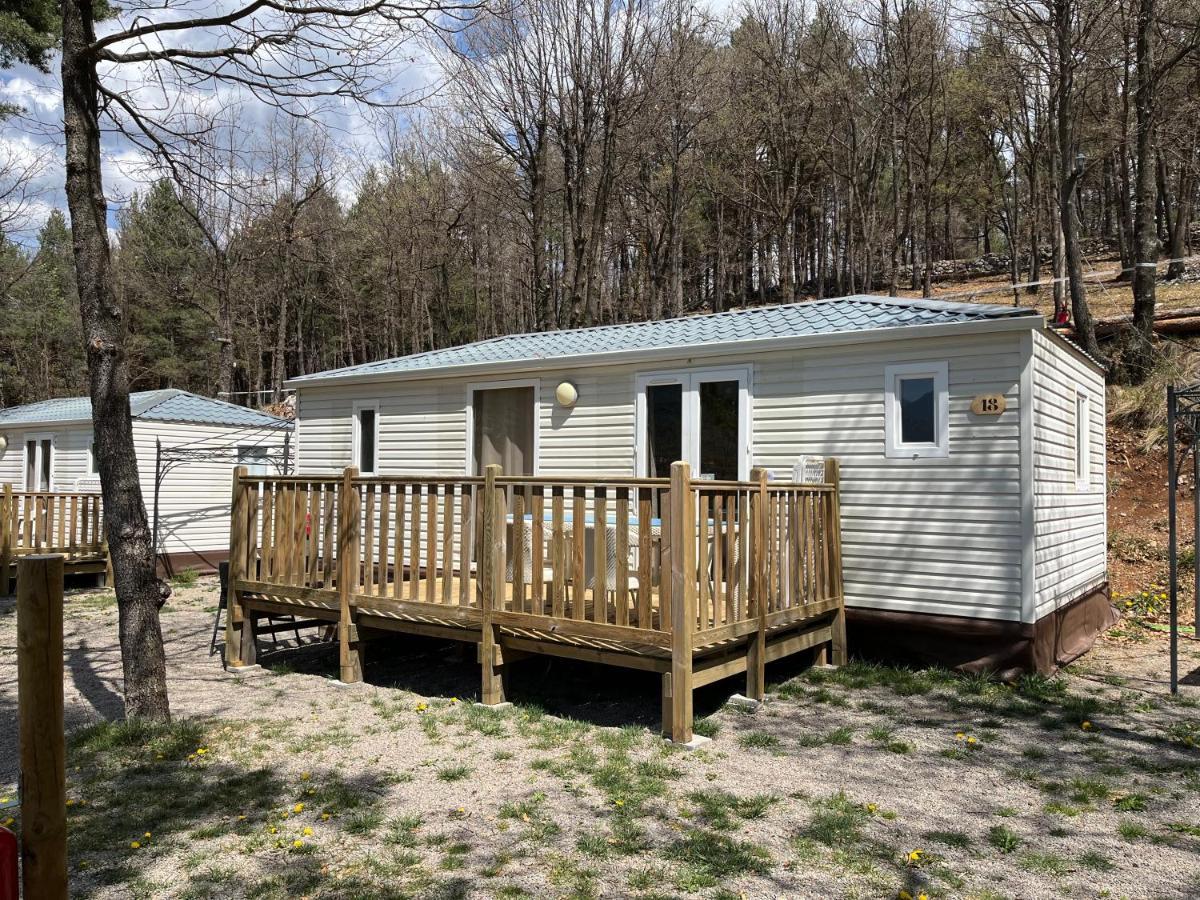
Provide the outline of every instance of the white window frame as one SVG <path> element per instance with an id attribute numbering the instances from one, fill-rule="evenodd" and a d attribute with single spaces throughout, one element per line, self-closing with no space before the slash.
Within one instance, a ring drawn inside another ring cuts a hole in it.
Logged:
<path id="1" fill-rule="evenodd" d="M 1090 437 L 1091 415 L 1091 403 L 1089 395 L 1081 389 L 1077 388 L 1074 394 L 1074 466 L 1075 486 L 1078 491 L 1089 491 L 1091 482 L 1092 454 Z"/>
<path id="2" fill-rule="evenodd" d="M 700 410 L 699 387 L 704 382 L 738 381 L 739 385 L 738 410 L 738 479 L 748 480 L 752 451 L 753 370 L 751 366 L 727 366 L 723 367 L 685 369 L 639 373 L 635 381 L 635 477 L 642 477 L 647 468 L 646 433 L 648 418 L 646 407 L 646 388 L 657 385 L 680 384 L 683 390 L 682 421 L 683 437 L 682 446 L 684 458 L 692 467 L 693 477 L 700 476 Z"/>
<path id="3" fill-rule="evenodd" d="M 359 466 L 361 454 L 361 411 L 371 409 L 374 413 L 374 453 L 373 468 L 369 471 L 361 470 L 359 475 L 372 476 L 378 474 L 380 467 L 380 404 L 378 400 L 356 401 L 353 405 L 353 433 L 351 466 Z"/>
<path id="4" fill-rule="evenodd" d="M 468 476 L 473 476 L 475 471 L 474 429 L 475 425 L 474 402 L 475 391 L 515 388 L 533 388 L 533 472 L 535 477 L 541 474 L 541 461 L 540 457 L 541 445 L 541 382 L 537 379 L 513 379 L 509 380 L 471 382 L 466 385 L 465 400 L 464 404 L 466 428 L 465 437 L 465 468 L 464 473 Z"/>
<path id="5" fill-rule="evenodd" d="M 929 361 L 885 366 L 884 383 L 885 429 L 885 457 L 891 459 L 944 459 L 949 457 L 949 420 L 948 365 L 947 361 Z M 933 378 L 934 384 L 935 442 L 902 442 L 901 415 L 899 397 L 899 386 L 901 381 L 914 378 Z"/>
<path id="6" fill-rule="evenodd" d="M 55 476 L 57 449 L 56 433 L 48 432 L 32 432 L 22 435 L 22 477 L 25 491 L 31 491 L 36 490 L 28 484 L 29 465 L 28 454 L 28 445 L 30 441 L 36 441 L 39 454 L 42 441 L 49 439 L 50 445 L 49 482 L 46 490 L 51 492 L 55 490 Z"/>

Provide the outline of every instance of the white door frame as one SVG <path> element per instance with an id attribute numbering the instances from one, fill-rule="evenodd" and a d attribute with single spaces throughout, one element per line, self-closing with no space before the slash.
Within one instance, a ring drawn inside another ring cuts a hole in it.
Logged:
<path id="1" fill-rule="evenodd" d="M 475 476 L 474 432 L 475 428 L 474 395 L 476 391 L 482 391 L 515 388 L 533 388 L 533 433 L 532 464 L 533 476 L 540 475 L 541 427 L 541 383 L 539 379 L 511 379 L 507 380 L 479 381 L 470 382 L 466 385 L 465 414 L 466 445 L 465 450 L 465 475 Z"/>
<path id="2" fill-rule="evenodd" d="M 684 458 L 692 467 L 694 476 L 700 475 L 700 414 L 699 385 L 706 382 L 735 381 L 739 382 L 738 423 L 738 478 L 748 480 L 752 448 L 752 429 L 751 425 L 753 372 L 751 365 L 742 365 L 649 372 L 637 374 L 635 385 L 635 477 L 644 477 L 648 464 L 645 435 L 648 418 L 646 408 L 646 389 L 653 385 L 678 384 L 682 386 L 683 395 L 681 425 L 683 431 L 682 446 Z"/>
<path id="3" fill-rule="evenodd" d="M 42 441 L 50 440 L 50 458 L 48 470 L 49 476 L 46 491 L 53 491 L 55 482 L 55 468 L 57 448 L 56 434 L 52 432 L 30 432 L 24 434 L 22 440 L 23 481 L 25 491 L 38 490 L 29 485 L 29 441 L 35 441 L 35 455 L 36 471 L 40 472 L 42 467 Z"/>

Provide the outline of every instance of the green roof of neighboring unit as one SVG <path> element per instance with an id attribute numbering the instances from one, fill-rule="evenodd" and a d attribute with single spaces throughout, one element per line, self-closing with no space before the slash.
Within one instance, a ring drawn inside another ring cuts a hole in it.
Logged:
<path id="1" fill-rule="evenodd" d="M 529 363 L 535 365 L 548 360 L 569 360 L 586 365 L 590 358 L 608 354 L 681 348 L 719 349 L 723 346 L 757 341 L 869 332 L 912 326 L 946 325 L 1018 318 L 1042 318 L 1036 310 L 1018 307 L 866 295 L 856 295 L 825 300 L 750 308 L 657 321 L 649 321 L 557 331 L 499 336 L 473 343 L 296 377 L 286 383 L 301 386 L 309 383 L 377 377 L 435 375 L 441 370 Z"/>
<path id="2" fill-rule="evenodd" d="M 160 389 L 133 393 L 129 396 L 131 413 L 136 420 L 222 425 L 243 428 L 284 428 L 290 425 L 289 421 L 272 415 L 177 389 Z M 91 418 L 91 403 L 88 397 L 73 397 L 47 400 L 0 410 L 0 428 L 15 425 L 37 425 L 61 423 L 89 422 Z"/>

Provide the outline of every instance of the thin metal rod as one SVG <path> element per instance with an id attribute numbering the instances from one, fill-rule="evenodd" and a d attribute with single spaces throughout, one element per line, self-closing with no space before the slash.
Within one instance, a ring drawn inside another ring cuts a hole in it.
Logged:
<path id="1" fill-rule="evenodd" d="M 1176 394 L 1174 385 L 1167 385 L 1167 445 L 1168 469 L 1169 565 L 1170 652 L 1170 693 L 1175 696 L 1178 692 L 1178 610 L 1177 543 L 1177 476 L 1175 438 Z"/>

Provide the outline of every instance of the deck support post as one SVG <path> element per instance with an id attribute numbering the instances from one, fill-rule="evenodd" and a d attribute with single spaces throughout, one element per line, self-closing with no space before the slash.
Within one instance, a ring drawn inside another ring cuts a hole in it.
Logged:
<path id="1" fill-rule="evenodd" d="M 747 650 L 746 671 L 746 697 L 761 702 L 765 696 L 766 630 L 766 613 L 768 598 L 768 587 L 766 575 L 766 556 L 764 552 L 767 530 L 768 502 L 766 469 L 755 467 L 750 474 L 751 480 L 758 486 L 750 496 L 751 540 L 752 553 L 750 563 L 751 567 L 750 594 L 753 614 L 757 617 L 757 629 L 750 637 Z"/>
<path id="2" fill-rule="evenodd" d="M 695 507 L 691 490 L 690 467 L 686 462 L 674 462 L 671 467 L 670 504 L 670 550 L 672 663 L 669 681 L 665 676 L 663 682 L 664 694 L 670 693 L 670 720 L 663 725 L 675 744 L 688 744 L 693 737 L 693 639 L 696 626 L 696 593 L 697 589 Z M 667 706 L 664 697 L 664 713 Z"/>
<path id="3" fill-rule="evenodd" d="M 248 496 L 244 480 L 248 472 L 247 466 L 239 466 L 234 468 L 232 489 L 230 539 L 230 556 L 226 588 L 226 626 L 224 662 L 226 666 L 239 667 L 253 664 L 254 652 L 252 630 L 236 584 L 246 578 L 246 560 L 248 545 L 247 523 L 248 515 L 247 504 Z M 245 659 L 248 640 L 250 644 L 250 662 Z"/>
<path id="4" fill-rule="evenodd" d="M 12 582 L 9 573 L 13 563 L 13 541 L 12 524 L 14 520 L 13 511 L 14 496 L 11 483 L 5 483 L 3 490 L 3 498 L 0 507 L 0 573 L 2 596 L 12 596 Z"/>
<path id="5" fill-rule="evenodd" d="M 848 662 L 843 567 L 841 537 L 840 502 L 840 464 L 837 458 L 827 458 L 825 462 L 826 480 L 833 488 L 827 510 L 826 538 L 831 544 L 832 569 L 831 576 L 832 584 L 838 603 L 831 626 L 832 638 L 830 645 L 832 665 L 843 666 Z"/>
<path id="6" fill-rule="evenodd" d="M 351 597 L 360 584 L 361 572 L 360 562 L 361 502 L 354 480 L 359 474 L 357 467 L 349 467 L 344 470 L 338 498 L 338 539 L 337 556 L 338 568 L 337 585 L 339 601 L 339 671 L 340 681 L 348 684 L 362 681 L 363 675 L 361 648 L 357 626 L 354 621 Z"/>
<path id="7" fill-rule="evenodd" d="M 501 466 L 493 464 L 485 467 L 483 492 L 482 555 L 478 568 L 481 587 L 481 636 L 480 647 L 481 683 L 480 702 L 484 705 L 495 705 L 505 702 L 503 670 L 492 613 L 495 606 L 503 603 L 504 577 L 504 523 L 505 507 L 502 488 L 497 486 L 496 479 L 501 473 Z"/>

